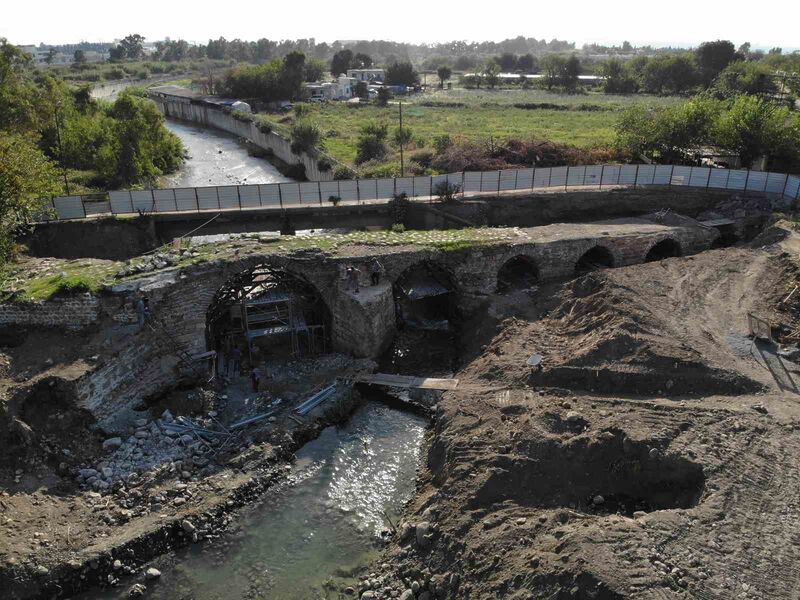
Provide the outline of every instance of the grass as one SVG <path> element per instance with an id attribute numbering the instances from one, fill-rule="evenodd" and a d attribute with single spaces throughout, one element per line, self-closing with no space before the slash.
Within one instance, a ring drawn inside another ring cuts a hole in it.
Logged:
<path id="1" fill-rule="evenodd" d="M 413 132 L 414 138 L 410 151 L 424 147 L 431 148 L 434 137 L 444 134 L 470 141 L 502 140 L 512 138 L 543 139 L 585 148 L 610 145 L 614 140 L 616 123 L 621 110 L 635 103 L 652 104 L 666 104 L 678 102 L 678 98 L 661 98 L 650 96 L 613 96 L 597 93 L 571 95 L 552 93 L 541 90 L 466 90 L 456 89 L 423 94 L 407 98 L 403 108 L 404 125 Z M 349 165 L 354 165 L 358 136 L 363 125 L 370 122 L 387 123 L 391 133 L 398 124 L 398 107 L 395 102 L 387 107 L 350 105 L 342 103 L 310 104 L 307 118 L 318 125 L 325 136 L 325 151 L 335 159 Z M 272 114 L 260 116 L 275 123 L 277 129 L 285 129 L 289 124 L 285 115 Z M 387 162 L 398 162 L 400 153 L 393 147 Z M 520 108 L 513 105 L 552 105 L 557 108 Z"/>
<path id="2" fill-rule="evenodd" d="M 99 292 L 103 285 L 112 282 L 114 274 L 120 268 L 120 263 L 109 261 L 77 260 L 63 261 L 47 260 L 44 267 L 30 268 L 36 259 L 17 261 L 6 266 L 0 276 L 0 296 L 21 301 L 43 301 L 55 296 L 65 296 L 88 292 L 93 294 Z"/>

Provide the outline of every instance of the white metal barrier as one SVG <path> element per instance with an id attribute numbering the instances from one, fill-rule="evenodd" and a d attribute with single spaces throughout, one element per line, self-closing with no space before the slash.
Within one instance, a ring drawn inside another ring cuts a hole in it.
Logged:
<path id="1" fill-rule="evenodd" d="M 149 190 L 108 191 L 108 198 L 65 196 L 53 198 L 49 205 L 58 221 L 106 215 L 121 215 L 178 212 L 191 212 L 308 206 L 324 206 L 334 201 L 345 205 L 384 202 L 403 192 L 409 197 L 428 198 L 436 195 L 437 186 L 445 182 L 456 187 L 461 194 L 480 194 L 547 189 L 564 190 L 581 187 L 669 185 L 679 187 L 709 188 L 779 194 L 789 199 L 800 198 L 800 176 L 769 172 L 715 169 L 704 167 L 657 165 L 592 165 L 588 166 L 512 169 L 483 172 L 465 172 L 434 176 L 270 184 L 216 186 Z"/>

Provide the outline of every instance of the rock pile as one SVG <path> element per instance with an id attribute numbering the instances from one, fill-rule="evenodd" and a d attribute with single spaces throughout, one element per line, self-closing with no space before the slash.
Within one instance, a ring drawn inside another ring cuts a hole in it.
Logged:
<path id="1" fill-rule="evenodd" d="M 116 278 L 122 278 L 137 274 L 150 272 L 166 268 L 178 264 L 181 260 L 198 256 L 198 251 L 183 248 L 179 250 L 171 250 L 168 252 L 160 252 L 152 255 L 146 256 L 135 262 L 128 261 L 122 269 L 116 273 Z"/>
<path id="2" fill-rule="evenodd" d="M 195 435 L 177 433 L 164 426 L 175 423 L 172 415 L 167 409 L 158 420 L 152 421 L 145 419 L 138 419 L 128 438 L 114 437 L 105 440 L 103 446 L 110 454 L 93 465 L 87 465 L 77 470 L 76 479 L 83 487 L 100 491 L 108 490 L 117 480 L 132 483 L 146 477 L 154 471 L 164 468 L 187 479 L 194 469 L 206 467 L 210 461 L 210 455 L 220 442 L 216 440 L 206 441 Z"/>

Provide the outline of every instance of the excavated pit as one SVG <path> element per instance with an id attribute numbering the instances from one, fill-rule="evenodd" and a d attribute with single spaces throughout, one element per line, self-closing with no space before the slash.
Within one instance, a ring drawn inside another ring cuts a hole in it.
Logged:
<path id="1" fill-rule="evenodd" d="M 569 507 L 582 512 L 598 514 L 618 513 L 630 516 L 637 511 L 649 512 L 658 510 L 691 508 L 697 504 L 703 492 L 705 480 L 702 466 L 675 453 L 666 453 L 643 442 L 630 439 L 620 430 L 608 430 L 593 438 L 581 436 L 566 444 L 554 439 L 528 440 L 512 453 L 496 456 L 478 470 L 487 473 L 470 504 L 476 508 L 510 500 L 520 505 L 547 508 Z M 575 431 L 585 426 L 578 421 L 557 422 L 551 419 L 545 423 L 545 428 Z"/>

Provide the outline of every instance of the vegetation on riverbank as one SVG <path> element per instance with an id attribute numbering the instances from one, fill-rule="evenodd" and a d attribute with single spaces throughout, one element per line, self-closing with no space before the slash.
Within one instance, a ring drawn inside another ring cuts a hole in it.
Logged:
<path id="1" fill-rule="evenodd" d="M 0 260 L 6 260 L 12 251 L 12 235 L 44 209 L 40 199 L 59 194 L 74 194 L 100 189 L 131 187 L 154 182 L 162 175 L 177 170 L 182 163 L 184 150 L 180 140 L 166 129 L 163 118 L 153 103 L 132 93 L 124 93 L 112 104 L 94 100 L 87 87 L 75 88 L 49 74 L 39 74 L 28 69 L 30 57 L 0 38 L 0 185 Z"/>

